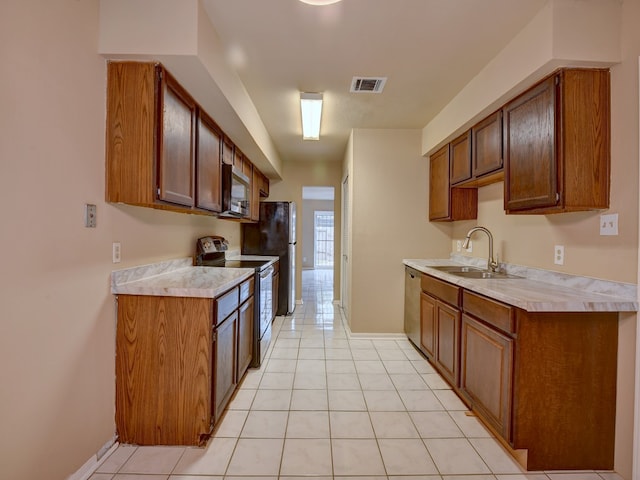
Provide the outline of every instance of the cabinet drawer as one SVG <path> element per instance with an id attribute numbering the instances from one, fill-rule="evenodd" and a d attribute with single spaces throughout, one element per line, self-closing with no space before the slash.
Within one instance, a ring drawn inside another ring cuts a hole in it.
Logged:
<path id="1" fill-rule="evenodd" d="M 489 324 L 503 331 L 511 334 L 515 334 L 515 325 L 513 307 L 493 300 L 464 289 L 462 297 L 463 298 L 462 305 L 464 311 Z"/>
<path id="2" fill-rule="evenodd" d="M 240 290 L 239 294 L 240 296 L 239 300 L 239 304 L 243 304 L 246 300 L 254 294 L 255 282 L 254 277 L 247 280 L 240 285 Z"/>
<path id="3" fill-rule="evenodd" d="M 458 307 L 460 303 L 460 294 L 461 288 L 452 284 L 448 283 L 427 275 L 423 275 L 421 281 L 421 287 L 423 291 L 441 300 L 454 306 Z"/>
<path id="4" fill-rule="evenodd" d="M 239 307 L 239 287 L 236 287 L 219 297 L 215 299 L 215 325 L 219 325 L 225 319 L 235 310 Z"/>

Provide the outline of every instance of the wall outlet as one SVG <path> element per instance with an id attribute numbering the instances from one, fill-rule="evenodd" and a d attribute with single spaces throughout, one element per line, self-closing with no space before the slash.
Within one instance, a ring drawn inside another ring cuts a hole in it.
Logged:
<path id="1" fill-rule="evenodd" d="M 554 264 L 559 265 L 563 265 L 564 263 L 564 246 L 560 245 L 555 245 L 554 248 Z"/>
<path id="2" fill-rule="evenodd" d="M 600 215 L 600 236 L 618 236 L 618 213 L 614 214 Z"/>
<path id="3" fill-rule="evenodd" d="M 456 243 L 456 250 L 457 252 L 461 252 L 462 246 L 462 242 L 461 240 L 457 240 Z"/>
<path id="4" fill-rule="evenodd" d="M 97 223 L 97 210 L 95 204 L 85 204 L 85 227 L 91 228 L 95 228 Z"/>
<path id="5" fill-rule="evenodd" d="M 112 245 L 112 263 L 120 263 L 121 261 L 121 246 L 120 242 L 114 242 Z"/>

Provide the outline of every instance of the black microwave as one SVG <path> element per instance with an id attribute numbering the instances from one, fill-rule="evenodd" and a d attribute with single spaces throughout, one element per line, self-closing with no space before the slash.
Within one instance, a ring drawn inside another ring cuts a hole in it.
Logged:
<path id="1" fill-rule="evenodd" d="M 250 190 L 250 180 L 244 173 L 231 165 L 223 164 L 222 167 L 222 211 L 218 216 L 234 217 L 239 218 L 249 216 Z"/>

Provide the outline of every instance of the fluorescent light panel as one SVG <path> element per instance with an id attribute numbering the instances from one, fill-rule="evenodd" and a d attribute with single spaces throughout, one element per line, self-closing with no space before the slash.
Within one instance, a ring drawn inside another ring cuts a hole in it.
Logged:
<path id="1" fill-rule="evenodd" d="M 342 0 L 299 0 L 302 2 L 310 5 L 314 5 L 318 6 L 329 5 L 338 2 Z"/>
<path id="2" fill-rule="evenodd" d="M 304 92 L 300 94 L 303 140 L 319 140 L 320 127 L 322 112 L 322 103 L 323 95 L 320 93 L 306 93 Z"/>

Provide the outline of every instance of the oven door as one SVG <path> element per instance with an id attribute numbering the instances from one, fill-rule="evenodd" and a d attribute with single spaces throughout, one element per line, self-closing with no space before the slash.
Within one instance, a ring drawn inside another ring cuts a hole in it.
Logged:
<path id="1" fill-rule="evenodd" d="M 260 285 L 260 309 L 259 313 L 260 319 L 260 338 L 262 338 L 264 334 L 271 327 L 271 320 L 273 317 L 273 281 L 274 267 L 270 266 L 259 273 L 260 279 L 259 281 Z"/>

